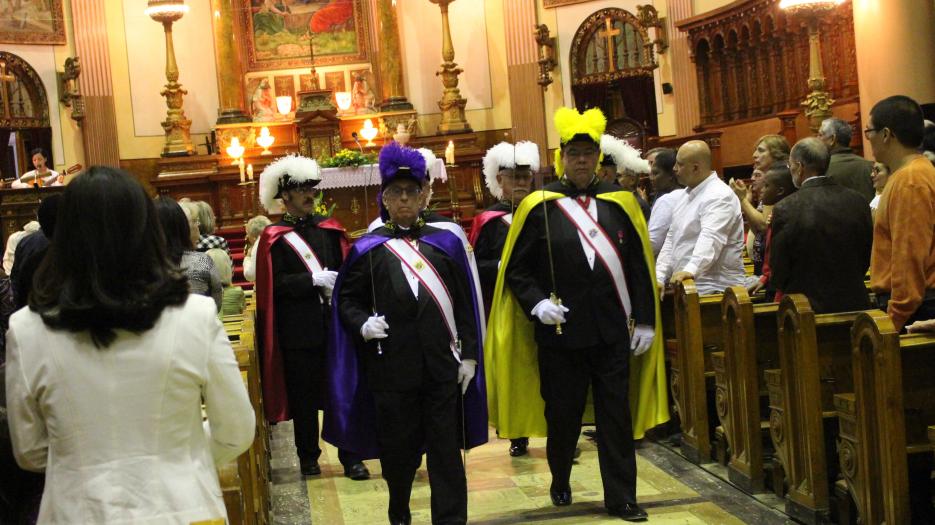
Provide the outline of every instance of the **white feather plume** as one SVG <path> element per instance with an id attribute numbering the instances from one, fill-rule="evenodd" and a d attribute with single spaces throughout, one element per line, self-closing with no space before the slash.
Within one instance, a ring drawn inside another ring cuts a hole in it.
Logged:
<path id="1" fill-rule="evenodd" d="M 276 198 L 283 175 L 288 174 L 291 180 L 296 182 L 321 181 L 321 169 L 315 160 L 297 155 L 289 155 L 280 158 L 267 166 L 260 175 L 259 182 L 259 201 L 269 213 L 281 213 L 282 209 L 281 201 Z"/>
<path id="2" fill-rule="evenodd" d="M 483 171 L 486 186 L 492 195 L 498 199 L 502 199 L 502 188 L 496 179 L 500 169 L 514 169 L 517 165 L 524 166 L 528 165 L 533 172 L 538 171 L 540 166 L 539 148 L 534 142 L 522 141 L 514 145 L 503 141 L 489 149 L 485 155 L 483 162 Z"/>
<path id="3" fill-rule="evenodd" d="M 648 174 L 650 171 L 649 162 L 641 158 L 641 152 L 625 141 L 615 137 L 606 134 L 601 136 L 601 150 L 604 156 L 612 158 L 616 167 L 617 173 L 621 174 L 628 169 L 637 174 Z"/>

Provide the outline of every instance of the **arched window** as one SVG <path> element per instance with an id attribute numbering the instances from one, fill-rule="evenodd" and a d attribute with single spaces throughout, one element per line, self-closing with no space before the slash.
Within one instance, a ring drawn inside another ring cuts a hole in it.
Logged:
<path id="1" fill-rule="evenodd" d="M 572 43 L 570 61 L 575 85 L 600 83 L 632 76 L 652 76 L 652 71 L 659 66 L 655 60 L 652 42 L 648 35 L 647 29 L 642 26 L 636 16 L 622 9 L 609 8 L 598 11 L 589 16 L 581 25 L 576 33 Z"/>
<path id="2" fill-rule="evenodd" d="M 51 156 L 51 134 L 50 113 L 46 89 L 36 71 L 23 58 L 8 52 L 0 51 L 0 174 L 7 179 L 18 177 L 32 168 L 29 153 L 33 148 L 42 148 L 46 153 L 49 166 L 55 165 Z"/>

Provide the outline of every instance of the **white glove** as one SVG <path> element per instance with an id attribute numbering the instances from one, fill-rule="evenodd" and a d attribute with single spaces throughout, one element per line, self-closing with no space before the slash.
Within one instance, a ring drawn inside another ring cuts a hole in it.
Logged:
<path id="1" fill-rule="evenodd" d="M 637 325 L 631 338 L 631 348 L 634 356 L 639 356 L 643 354 L 651 348 L 654 338 L 655 333 L 654 328 L 648 325 Z"/>
<path id="2" fill-rule="evenodd" d="M 330 295 L 335 283 L 338 273 L 334 271 L 330 271 L 326 268 L 320 272 L 316 272 L 312 274 L 313 282 L 316 287 L 321 287 L 325 289 L 326 295 Z"/>
<path id="3" fill-rule="evenodd" d="M 389 326 L 385 320 L 385 316 L 371 316 L 361 327 L 360 332 L 365 341 L 369 341 L 375 339 L 383 339 L 388 337 L 386 331 L 388 330 Z"/>
<path id="4" fill-rule="evenodd" d="M 531 313 L 539 319 L 543 324 L 552 325 L 560 324 L 566 322 L 564 314 L 570 310 L 566 307 L 552 303 L 550 299 L 542 299 L 533 309 Z"/>
<path id="5" fill-rule="evenodd" d="M 460 364 L 458 372 L 458 383 L 461 385 L 462 395 L 465 393 L 471 381 L 475 374 L 476 368 L 476 361 L 471 359 L 464 359 Z"/>

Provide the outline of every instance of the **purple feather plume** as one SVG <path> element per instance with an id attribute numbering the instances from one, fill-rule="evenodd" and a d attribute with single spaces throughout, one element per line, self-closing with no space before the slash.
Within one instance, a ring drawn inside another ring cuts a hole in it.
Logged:
<path id="1" fill-rule="evenodd" d="M 426 165 L 425 158 L 418 150 L 402 146 L 394 141 L 388 144 L 381 149 L 378 160 L 381 177 L 381 186 L 385 188 L 388 184 L 392 182 L 401 168 L 409 168 L 410 171 L 409 176 L 415 179 L 421 184 L 426 183 Z"/>

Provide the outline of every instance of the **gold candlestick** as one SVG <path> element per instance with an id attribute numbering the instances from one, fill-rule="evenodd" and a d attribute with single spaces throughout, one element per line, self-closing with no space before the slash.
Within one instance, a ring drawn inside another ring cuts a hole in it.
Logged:
<path id="1" fill-rule="evenodd" d="M 443 97 L 438 103 L 439 107 L 442 111 L 442 120 L 438 127 L 439 134 L 467 133 L 473 131 L 465 118 L 465 111 L 466 99 L 462 98 L 458 86 L 458 75 L 463 72 L 454 61 L 455 54 L 451 38 L 448 16 L 448 5 L 455 0 L 428 0 L 440 6 L 442 18 L 442 35 L 443 39 L 442 54 L 444 61 L 436 75 L 441 76 L 444 88 Z"/>
<path id="2" fill-rule="evenodd" d="M 191 121 L 185 116 L 183 108 L 183 98 L 187 93 L 178 82 L 179 74 L 174 51 L 172 32 L 172 24 L 183 17 L 189 10 L 188 6 L 184 4 L 184 0 L 149 0 L 145 13 L 154 20 L 163 24 L 166 40 L 166 71 L 167 83 L 159 95 L 166 97 L 167 111 L 167 118 L 161 123 L 165 131 L 166 140 L 162 157 L 193 155 L 194 151 L 190 136 Z"/>

